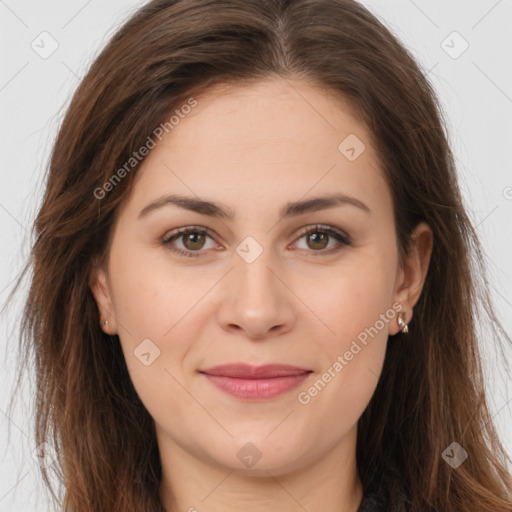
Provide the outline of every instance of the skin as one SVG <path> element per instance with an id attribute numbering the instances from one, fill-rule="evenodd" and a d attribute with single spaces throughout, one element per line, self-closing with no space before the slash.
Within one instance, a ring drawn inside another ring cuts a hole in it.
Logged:
<path id="1" fill-rule="evenodd" d="M 141 164 L 133 190 L 120 209 L 113 229 L 108 264 L 92 271 L 90 285 L 108 334 L 118 334 L 130 375 L 141 400 L 154 419 L 163 469 L 160 495 L 168 512 L 203 510 L 215 512 L 277 510 L 294 511 L 356 512 L 364 492 L 357 474 L 355 452 L 358 420 L 373 394 L 382 369 L 388 338 L 399 331 L 396 313 L 363 347 L 306 405 L 299 402 L 298 394 L 309 389 L 351 346 L 361 332 L 370 327 L 397 302 L 410 323 L 424 283 L 432 248 L 432 232 L 425 222 L 417 226 L 405 266 L 399 264 L 391 195 L 365 127 L 351 114 L 349 106 L 319 88 L 305 82 L 275 79 L 244 87 L 216 86 L 197 98 L 199 104 L 155 147 Z M 221 364 L 244 361 L 252 364 L 285 363 L 313 371 L 298 388 L 269 400 L 250 402 L 227 395 L 212 385 L 198 370 Z M 235 212 L 234 220 L 217 219 L 168 204 L 139 219 L 139 212 L 148 204 L 172 192 L 221 203 Z M 371 212 L 346 204 L 279 221 L 278 211 L 288 202 L 329 194 L 335 191 L 357 198 L 368 206 Z M 192 258 L 172 253 L 161 241 L 175 229 L 192 225 L 205 227 L 212 233 L 202 240 L 175 237 L 173 247 L 202 254 Z M 351 245 L 344 245 L 330 235 L 326 244 L 300 232 L 318 223 L 336 228 L 351 236 Z M 367 148 L 352 162 L 337 147 L 349 134 L 356 134 Z M 264 251 L 250 264 L 235 251 L 248 235 L 254 238 Z M 150 339 L 161 353 L 148 367 L 133 353 L 144 339 Z M 261 452 L 261 459 L 249 468 L 236 455 L 250 441 Z"/>

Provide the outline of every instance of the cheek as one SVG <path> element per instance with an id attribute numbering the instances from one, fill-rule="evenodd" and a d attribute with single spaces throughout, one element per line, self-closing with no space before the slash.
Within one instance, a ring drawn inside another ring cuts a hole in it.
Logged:
<path id="1" fill-rule="evenodd" d="M 116 316 L 130 334 L 134 341 L 142 336 L 161 340 L 179 325 L 180 320 L 199 302 L 207 289 L 207 284 L 197 279 L 190 280 L 186 277 L 190 272 L 172 264 L 170 258 L 166 256 L 164 248 L 138 249 L 136 244 L 132 242 L 130 254 L 113 251 L 117 264 L 112 259 L 112 279 L 115 292 L 115 305 Z"/>
<path id="2" fill-rule="evenodd" d="M 389 328 L 396 314 L 390 303 L 393 287 L 392 274 L 388 272 L 382 259 L 375 257 L 362 260 L 357 264 L 344 267 L 332 272 L 330 279 L 324 281 L 322 287 L 316 287 L 313 293 L 309 294 L 307 303 L 321 321 L 322 334 L 317 337 L 318 352 L 321 356 L 321 366 L 319 378 L 312 388 L 306 389 L 303 402 L 315 402 L 317 407 L 338 415 L 338 418 L 351 424 L 362 414 L 376 387 L 385 357 Z"/>
<path id="3" fill-rule="evenodd" d="M 116 303 L 116 318 L 122 326 L 118 329 L 121 346 L 130 377 L 137 394 L 152 417 L 158 422 L 169 421 L 169 411 L 176 411 L 183 407 L 189 407 L 191 417 L 196 413 L 193 403 L 187 403 L 190 398 L 184 389 L 185 381 L 182 364 L 193 345 L 193 341 L 200 338 L 200 323 L 196 317 L 201 314 L 199 301 L 207 290 L 207 286 L 188 286 L 183 277 L 174 279 L 168 273 L 170 269 L 154 264 L 136 265 L 132 266 L 128 263 L 119 267 L 117 274 Z M 191 322 L 192 317 L 197 321 Z"/>
<path id="4" fill-rule="evenodd" d="M 118 258 L 112 258 L 111 273 L 112 288 L 115 290 L 114 307 L 119 336 L 127 367 L 137 392 L 149 409 L 152 403 L 156 405 L 163 390 L 174 391 L 179 387 L 172 374 L 182 383 L 180 366 L 191 346 L 191 340 L 198 339 L 201 322 L 197 321 L 197 315 L 201 314 L 200 300 L 212 285 L 198 279 L 192 285 L 186 278 L 184 273 L 173 267 L 162 257 L 152 258 L 150 253 L 143 254 L 132 250 L 129 255 L 119 251 L 111 253 Z"/>
<path id="5" fill-rule="evenodd" d="M 306 303 L 318 318 L 322 325 L 322 330 L 326 335 L 323 339 L 329 340 L 329 344 L 338 349 L 342 349 L 349 345 L 351 340 L 358 338 L 364 340 L 364 334 L 369 328 L 375 335 L 374 326 L 386 339 L 389 326 L 389 322 L 395 314 L 390 301 L 393 291 L 393 277 L 379 257 L 363 258 L 355 264 L 349 264 L 328 270 L 330 275 L 316 282 L 314 287 L 310 286 L 301 292 L 306 298 Z M 387 317 L 384 323 L 380 320 L 387 312 Z"/>

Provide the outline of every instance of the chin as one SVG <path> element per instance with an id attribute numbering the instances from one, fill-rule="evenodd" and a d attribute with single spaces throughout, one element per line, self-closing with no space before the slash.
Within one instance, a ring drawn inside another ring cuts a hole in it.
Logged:
<path id="1" fill-rule="evenodd" d="M 215 460 L 216 464 L 226 467 L 242 475 L 264 477 L 268 477 L 269 473 L 275 476 L 288 473 L 298 469 L 305 463 L 300 454 L 297 446 L 293 444 L 289 444 L 284 447 L 281 442 L 279 447 L 272 444 L 272 442 L 262 436 L 262 441 L 233 441 L 232 446 L 227 448 L 220 453 L 211 453 L 210 457 Z"/>

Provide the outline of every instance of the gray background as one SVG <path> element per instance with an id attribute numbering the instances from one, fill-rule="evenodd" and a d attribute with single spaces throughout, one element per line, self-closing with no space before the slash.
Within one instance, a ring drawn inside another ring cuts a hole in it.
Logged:
<path id="1" fill-rule="evenodd" d="M 464 196 L 487 255 L 490 286 L 497 310 L 508 333 L 512 333 L 512 228 L 512 173 L 510 154 L 512 139 L 512 75 L 510 58 L 512 47 L 512 0 L 460 0 L 456 1 L 428 0 L 362 1 L 395 32 L 428 71 L 447 114 L 451 142 L 456 155 Z M 41 197 L 44 171 L 56 132 L 72 93 L 92 60 L 123 20 L 144 2 L 129 1 L 71 0 L 66 1 L 0 0 L 0 42 L 1 46 L 0 91 L 0 135 L 1 153 L 0 224 L 2 231 L 0 247 L 0 303 L 4 302 L 29 250 L 29 230 Z M 9 313 L 0 319 L 1 350 L 9 355 L 0 370 L 0 511 L 47 511 L 37 465 L 31 454 L 34 447 L 29 421 L 32 391 L 27 384 L 19 406 L 9 418 L 6 411 L 13 376 L 15 337 L 21 302 L 19 295 Z M 511 410 L 512 385 L 500 368 L 501 357 L 488 341 L 482 347 L 489 385 L 489 396 L 492 412 L 508 452 L 512 454 Z M 8 424 L 12 432 L 11 443 L 7 445 Z M 52 44 L 59 46 L 49 57 Z"/>

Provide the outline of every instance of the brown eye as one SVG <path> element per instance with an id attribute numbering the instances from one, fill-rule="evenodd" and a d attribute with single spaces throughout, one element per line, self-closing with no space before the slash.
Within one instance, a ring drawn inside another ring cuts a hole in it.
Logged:
<path id="1" fill-rule="evenodd" d="M 205 242 L 205 235 L 201 233 L 197 232 L 192 232 L 187 234 L 182 235 L 182 240 L 185 247 L 190 250 L 197 250 L 202 248 Z"/>
<path id="2" fill-rule="evenodd" d="M 161 243 L 169 250 L 181 256 L 204 256 L 206 249 L 215 247 L 215 244 L 212 237 L 206 229 L 199 227 L 190 226 L 190 227 L 181 228 L 172 232 L 161 240 Z M 207 243 L 207 238 L 212 239 L 211 246 L 206 248 Z M 179 247 L 181 244 L 182 248 Z M 178 247 L 175 246 L 176 243 Z"/>
<path id="3" fill-rule="evenodd" d="M 307 240 L 312 242 L 312 246 L 308 244 L 311 249 L 323 249 L 327 246 L 329 237 L 326 233 L 320 232 L 314 232 L 306 235 Z"/>
<path id="4" fill-rule="evenodd" d="M 298 239 L 300 240 L 305 239 L 306 250 L 310 250 L 311 253 L 318 253 L 318 255 L 327 255 L 336 252 L 346 246 L 352 245 L 349 236 L 333 228 L 326 226 L 316 225 L 305 230 Z M 331 241 L 335 241 L 332 247 L 327 247 Z"/>

